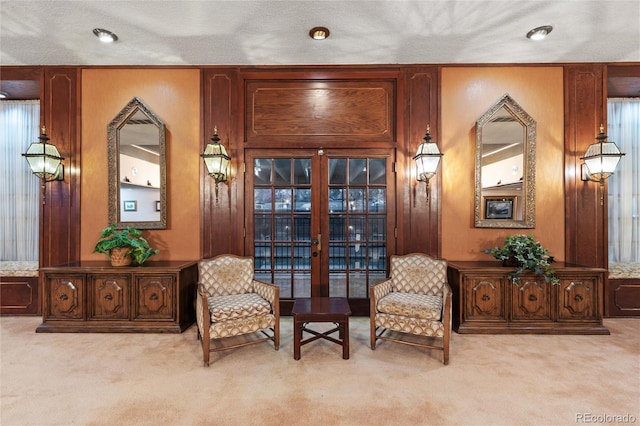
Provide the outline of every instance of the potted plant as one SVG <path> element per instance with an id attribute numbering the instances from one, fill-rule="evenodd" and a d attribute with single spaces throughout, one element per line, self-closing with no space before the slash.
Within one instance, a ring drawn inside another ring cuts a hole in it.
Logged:
<path id="1" fill-rule="evenodd" d="M 142 231 L 131 226 L 121 230 L 117 230 L 115 224 L 102 230 L 100 237 L 94 248 L 93 252 L 108 254 L 113 266 L 125 266 L 131 264 L 132 258 L 140 267 L 151 255 L 157 255 L 159 251 L 151 248 L 147 240 L 142 237 Z"/>
<path id="2" fill-rule="evenodd" d="M 548 254 L 548 249 L 544 248 L 539 242 L 535 241 L 532 235 L 514 234 L 506 237 L 503 247 L 496 247 L 489 249 L 484 249 L 483 252 L 491 255 L 497 259 L 502 261 L 504 266 L 511 266 L 516 267 L 515 271 L 508 274 L 508 275 L 516 285 L 521 281 L 519 277 L 526 269 L 537 275 L 544 276 L 546 282 L 556 284 L 560 282 L 550 264 L 554 262 L 554 257 Z"/>

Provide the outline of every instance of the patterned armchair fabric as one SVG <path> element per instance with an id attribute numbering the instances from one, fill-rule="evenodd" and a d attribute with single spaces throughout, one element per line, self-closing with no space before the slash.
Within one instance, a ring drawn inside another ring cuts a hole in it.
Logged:
<path id="1" fill-rule="evenodd" d="M 431 258 L 424 254 L 415 253 L 402 256 L 390 256 L 390 275 L 388 279 L 371 287 L 370 294 L 371 349 L 375 350 L 377 340 L 381 339 L 442 350 L 444 364 L 448 364 L 451 329 L 451 315 L 452 293 L 447 281 L 447 264 L 445 260 Z M 388 335 L 387 331 L 391 331 L 434 338 L 442 344 L 423 344 L 405 341 Z"/>
<path id="2" fill-rule="evenodd" d="M 196 315 L 199 338 L 202 344 L 204 365 L 208 367 L 211 352 L 239 347 L 272 339 L 276 350 L 279 350 L 279 288 L 274 285 L 261 282 L 254 279 L 253 258 L 230 255 L 221 255 L 210 259 L 204 259 L 199 262 L 199 279 L 196 306 Z M 261 332 L 265 337 L 226 347 L 211 349 L 211 340 L 251 333 Z"/>

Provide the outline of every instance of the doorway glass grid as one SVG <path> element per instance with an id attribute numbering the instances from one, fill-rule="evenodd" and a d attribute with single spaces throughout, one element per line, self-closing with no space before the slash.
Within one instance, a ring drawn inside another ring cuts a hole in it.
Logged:
<path id="1" fill-rule="evenodd" d="M 367 298 L 369 286 L 386 279 L 387 231 L 387 158 L 332 158 L 322 157 L 328 173 L 312 185 L 312 158 L 253 158 L 254 256 L 256 279 L 279 285 L 281 299 L 312 297 L 312 277 L 328 277 L 316 284 L 326 289 L 319 291 L 332 297 Z M 327 253 L 322 253 L 320 271 L 312 271 L 312 233 L 313 215 L 325 214 L 320 221 L 320 228 L 329 230 L 324 238 L 328 243 Z M 312 206 L 313 199 L 323 200 L 324 206 Z M 312 191 L 319 191 L 326 196 L 313 198 Z"/>
<path id="2" fill-rule="evenodd" d="M 311 158 L 254 158 L 254 258 L 256 279 L 267 282 L 271 282 L 279 286 L 281 298 L 311 297 Z"/>
<path id="3" fill-rule="evenodd" d="M 385 279 L 386 275 L 387 211 L 386 158 L 329 158 L 328 195 L 329 247 L 329 295 L 333 297 L 368 298 L 368 287 Z"/>

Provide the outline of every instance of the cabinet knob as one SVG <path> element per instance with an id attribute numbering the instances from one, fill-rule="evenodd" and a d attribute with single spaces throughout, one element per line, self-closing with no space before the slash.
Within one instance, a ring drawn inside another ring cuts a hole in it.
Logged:
<path id="1" fill-rule="evenodd" d="M 579 302 L 583 301 L 583 296 L 581 294 L 577 294 L 574 298 L 576 302 L 577 301 Z"/>
<path id="2" fill-rule="evenodd" d="M 538 300 L 536 295 L 532 294 L 530 294 L 528 298 L 528 300 L 534 302 L 532 301 L 536 301 Z"/>
<path id="3" fill-rule="evenodd" d="M 487 294 L 483 294 L 482 299 L 484 301 L 486 301 L 490 300 L 490 296 Z"/>
<path id="4" fill-rule="evenodd" d="M 104 298 L 106 300 L 112 300 L 113 298 L 112 294 L 109 293 L 105 295 Z"/>
<path id="5" fill-rule="evenodd" d="M 61 301 L 65 301 L 68 300 L 68 295 L 66 294 L 61 294 L 59 298 Z"/>
<path id="6" fill-rule="evenodd" d="M 150 296 L 150 300 L 156 300 L 158 299 L 158 295 L 156 293 L 152 293 Z"/>

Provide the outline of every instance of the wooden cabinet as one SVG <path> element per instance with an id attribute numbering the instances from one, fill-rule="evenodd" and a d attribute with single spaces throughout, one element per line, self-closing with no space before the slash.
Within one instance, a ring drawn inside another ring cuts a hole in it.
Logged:
<path id="1" fill-rule="evenodd" d="M 518 284 L 514 284 L 507 275 L 512 269 L 503 267 L 494 261 L 449 261 L 448 266 L 448 279 L 453 291 L 453 327 L 459 333 L 532 333 L 555 334 L 610 334 L 602 324 L 603 300 L 602 292 L 605 269 L 581 267 L 560 262 L 553 264 L 561 283 L 557 285 L 547 283 L 543 277 L 525 273 Z"/>
<path id="2" fill-rule="evenodd" d="M 37 328 L 38 332 L 181 332 L 195 322 L 194 300 L 198 275 L 197 262 L 171 261 L 148 262 L 143 267 L 112 267 L 109 262 L 95 261 L 82 261 L 66 265 L 41 269 L 44 279 L 43 323 Z"/>

